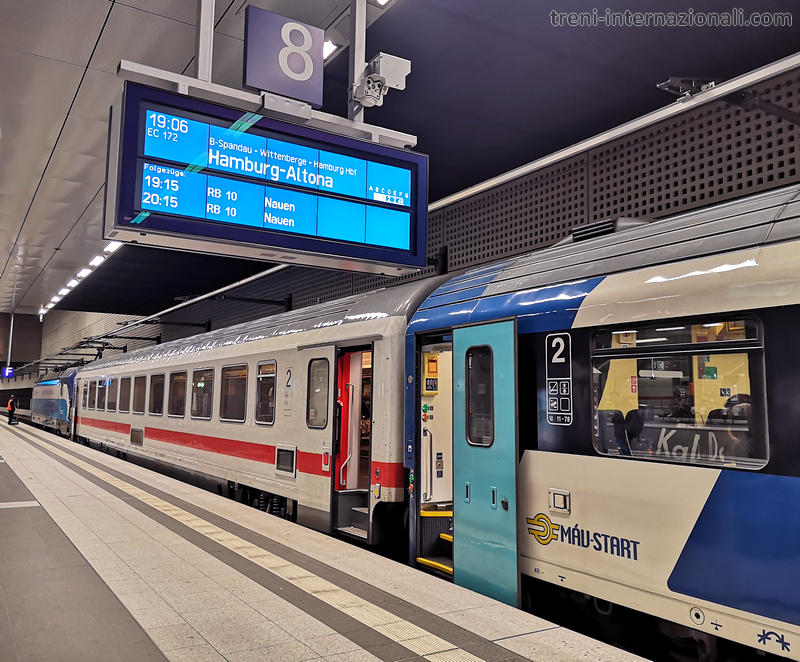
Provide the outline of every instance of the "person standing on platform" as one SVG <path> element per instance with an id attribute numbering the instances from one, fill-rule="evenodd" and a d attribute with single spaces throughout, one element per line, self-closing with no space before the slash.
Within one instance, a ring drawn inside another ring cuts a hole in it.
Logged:
<path id="1" fill-rule="evenodd" d="M 13 394 L 8 402 L 7 408 L 8 414 L 8 423 L 12 425 L 12 423 L 16 409 L 16 403 Z"/>

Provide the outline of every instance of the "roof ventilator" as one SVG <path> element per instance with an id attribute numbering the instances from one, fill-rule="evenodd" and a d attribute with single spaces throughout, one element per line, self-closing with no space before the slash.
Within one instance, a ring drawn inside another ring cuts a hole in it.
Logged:
<path id="1" fill-rule="evenodd" d="M 619 217 L 615 219 L 605 219 L 574 228 L 571 232 L 569 236 L 554 244 L 554 246 L 560 246 L 592 239 L 611 234 L 622 232 L 646 225 L 652 222 L 652 219 L 625 217 Z"/>

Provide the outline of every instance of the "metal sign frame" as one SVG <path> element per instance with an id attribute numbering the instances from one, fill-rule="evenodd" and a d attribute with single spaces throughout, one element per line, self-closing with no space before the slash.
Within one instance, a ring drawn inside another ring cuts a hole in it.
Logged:
<path id="1" fill-rule="evenodd" d="M 161 247 L 301 265 L 396 275 L 424 268 L 426 261 L 427 159 L 425 155 L 339 135 L 262 116 L 254 126 L 285 135 L 287 139 L 321 141 L 340 152 L 357 154 L 375 161 L 412 169 L 412 179 L 418 183 L 412 193 L 410 247 L 408 251 L 258 230 L 245 227 L 190 220 L 152 212 L 141 223 L 130 225 L 136 215 L 137 170 L 143 133 L 139 124 L 142 104 L 147 102 L 234 123 L 242 117 L 241 110 L 126 81 L 123 91 L 111 110 L 104 223 L 104 238 Z"/>

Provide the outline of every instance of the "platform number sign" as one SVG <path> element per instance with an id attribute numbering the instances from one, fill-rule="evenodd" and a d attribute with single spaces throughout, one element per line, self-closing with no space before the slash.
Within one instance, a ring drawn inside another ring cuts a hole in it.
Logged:
<path id="1" fill-rule="evenodd" d="M 548 424 L 567 426 L 573 423 L 572 389 L 571 338 L 568 333 L 546 335 L 546 364 L 547 418 Z"/>
<path id="2" fill-rule="evenodd" d="M 304 101 L 318 107 L 322 105 L 323 94 L 323 55 L 324 33 L 322 29 L 293 20 L 250 5 L 245 12 L 244 85 Z"/>

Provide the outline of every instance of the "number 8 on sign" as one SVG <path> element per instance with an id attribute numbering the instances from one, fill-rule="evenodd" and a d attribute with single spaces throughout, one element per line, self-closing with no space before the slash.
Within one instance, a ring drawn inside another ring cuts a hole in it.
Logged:
<path id="1" fill-rule="evenodd" d="M 246 86 L 307 102 L 318 107 L 322 105 L 323 91 L 323 46 L 325 39 L 323 30 L 314 26 L 305 24 L 256 7 L 250 4 L 245 12 L 244 82 Z"/>
<path id="2" fill-rule="evenodd" d="M 284 43 L 285 47 L 280 50 L 279 57 L 279 64 L 282 71 L 290 78 L 297 81 L 306 81 L 313 75 L 314 69 L 314 62 L 307 52 L 312 48 L 313 42 L 311 33 L 305 26 L 298 23 L 291 22 L 284 24 L 281 30 L 281 36 Z M 299 73 L 292 70 L 289 63 L 289 56 L 292 54 L 297 54 L 303 59 L 303 70 Z M 291 38 L 292 32 L 298 32 L 302 35 L 303 41 L 301 45 L 297 46 L 292 42 Z"/>

